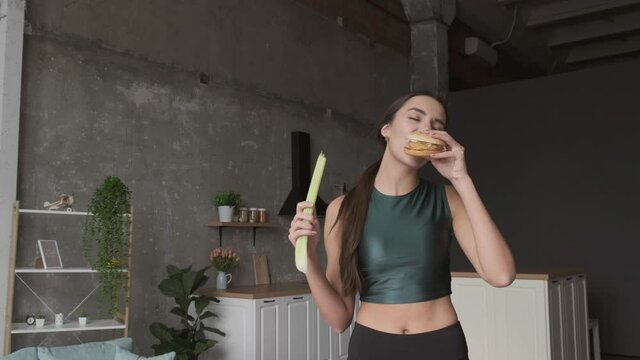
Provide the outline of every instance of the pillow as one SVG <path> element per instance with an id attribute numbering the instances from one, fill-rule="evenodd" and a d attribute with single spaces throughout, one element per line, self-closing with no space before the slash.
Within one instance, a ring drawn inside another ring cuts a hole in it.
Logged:
<path id="1" fill-rule="evenodd" d="M 113 360 L 115 357 L 116 349 L 118 349 L 122 346 L 128 350 L 132 349 L 132 338 L 121 338 L 103 342 L 93 342 L 75 345 L 55 347 L 38 347 L 37 354 L 39 360 L 86 360 L 89 353 L 92 360 Z"/>
<path id="2" fill-rule="evenodd" d="M 174 360 L 176 353 L 172 352 L 152 357 L 145 357 L 139 356 L 127 350 L 120 348 L 116 348 L 115 360 Z"/>
<path id="3" fill-rule="evenodd" d="M 37 351 L 35 347 L 27 347 L 29 348 L 24 348 L 14 352 L 6 356 L 0 356 L 0 360 L 37 360 Z"/>

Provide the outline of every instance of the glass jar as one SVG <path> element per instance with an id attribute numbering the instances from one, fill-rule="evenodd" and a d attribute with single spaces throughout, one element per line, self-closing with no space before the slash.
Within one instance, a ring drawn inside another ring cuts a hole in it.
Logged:
<path id="1" fill-rule="evenodd" d="M 249 220 L 249 213 L 248 208 L 244 207 L 239 209 L 239 217 L 238 221 L 241 222 L 248 222 Z"/>
<path id="2" fill-rule="evenodd" d="M 249 222 L 252 223 L 258 222 L 258 209 L 256 208 L 249 208 Z"/>
<path id="3" fill-rule="evenodd" d="M 260 208 L 258 209 L 259 217 L 259 222 L 262 223 L 266 223 L 267 221 L 267 216 L 266 209 L 264 208 Z"/>

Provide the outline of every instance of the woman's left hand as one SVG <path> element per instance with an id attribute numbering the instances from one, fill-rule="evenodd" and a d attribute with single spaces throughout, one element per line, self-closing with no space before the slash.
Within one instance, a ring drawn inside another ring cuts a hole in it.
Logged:
<path id="1" fill-rule="evenodd" d="M 468 176 L 464 154 L 464 148 L 445 131 L 430 130 L 426 132 L 431 137 L 444 141 L 447 145 L 447 151 L 431 155 L 430 159 L 433 165 L 439 173 L 450 181 L 458 180 Z"/>

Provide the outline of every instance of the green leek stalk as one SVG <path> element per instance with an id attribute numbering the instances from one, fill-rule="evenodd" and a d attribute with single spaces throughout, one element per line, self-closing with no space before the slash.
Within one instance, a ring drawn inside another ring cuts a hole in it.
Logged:
<path id="1" fill-rule="evenodd" d="M 326 162 L 326 158 L 322 152 L 321 152 L 318 157 L 311 181 L 306 199 L 306 201 L 315 204 L 319 188 L 323 174 Z M 308 237 L 305 235 L 298 238 L 295 245 L 295 262 L 298 270 L 306 274 L 308 266 Z M 302 211 L 307 214 L 313 213 L 313 208 L 306 208 Z"/>

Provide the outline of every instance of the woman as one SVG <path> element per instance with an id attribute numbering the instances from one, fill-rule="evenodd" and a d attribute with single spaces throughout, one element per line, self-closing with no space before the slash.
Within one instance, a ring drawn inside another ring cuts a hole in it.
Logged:
<path id="1" fill-rule="evenodd" d="M 438 99 L 428 93 L 412 93 L 393 102 L 383 117 L 378 136 L 384 146 L 383 158 L 365 170 L 357 185 L 345 195 L 334 200 L 327 208 L 324 235 L 327 263 L 326 274 L 319 263 L 316 250 L 319 239 L 319 222 L 315 215 L 302 213 L 302 209 L 314 206 L 307 202 L 299 203 L 289 231 L 289 239 L 294 245 L 297 238 L 305 234 L 309 237 L 307 278 L 312 294 L 325 321 L 335 330 L 341 332 L 348 328 L 353 318 L 355 294 L 360 294 L 361 304 L 349 345 L 349 360 L 400 359 L 404 360 L 419 359 L 456 360 L 468 358 L 466 340 L 450 298 L 449 248 L 452 230 L 464 252 L 479 275 L 492 286 L 505 287 L 512 283 L 515 276 L 515 264 L 509 248 L 484 206 L 466 169 L 463 147 L 446 132 L 446 110 Z M 417 130 L 447 143 L 447 151 L 425 158 L 408 155 L 404 151 L 409 133 Z M 452 185 L 435 185 L 418 177 L 418 170 L 430 162 Z"/>

